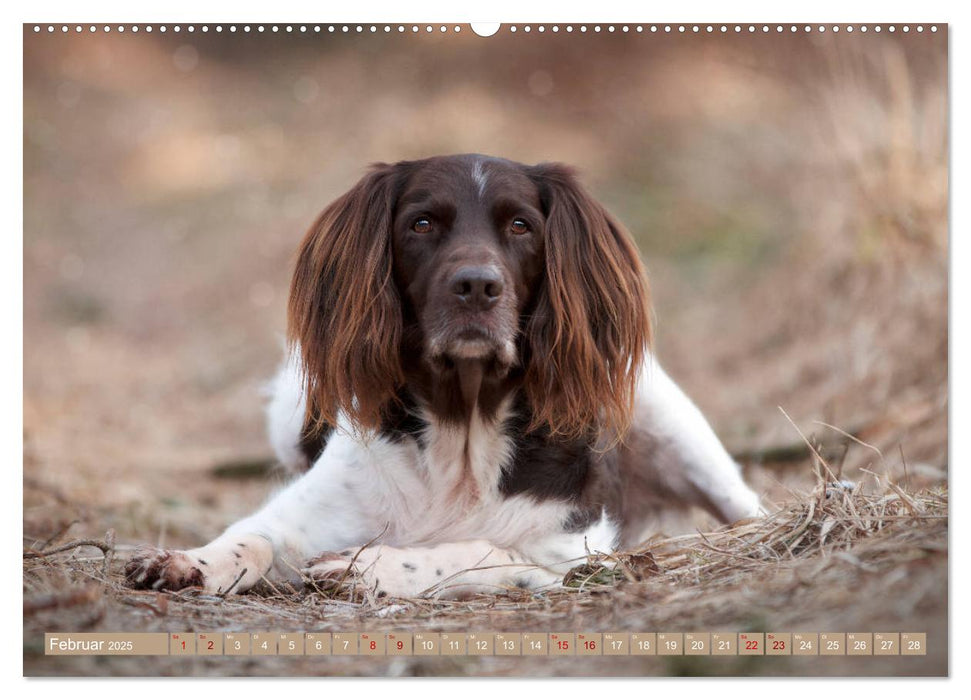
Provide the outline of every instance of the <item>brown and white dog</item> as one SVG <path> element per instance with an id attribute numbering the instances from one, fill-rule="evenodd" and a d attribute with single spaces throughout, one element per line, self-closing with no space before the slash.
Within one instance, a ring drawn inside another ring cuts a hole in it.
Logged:
<path id="1" fill-rule="evenodd" d="M 266 576 L 327 580 L 348 571 L 378 594 L 457 596 L 511 586 L 533 588 L 554 585 L 590 552 L 608 552 L 633 543 L 645 519 L 663 505 L 701 506 L 725 522 L 759 514 L 759 502 L 699 411 L 652 359 L 648 284 L 635 246 L 625 229 L 579 185 L 571 168 L 556 164 L 528 166 L 493 157 L 462 155 L 374 166 L 364 178 L 323 212 L 302 242 L 289 297 L 289 357 L 276 378 L 268 413 L 270 439 L 281 462 L 304 473 L 256 512 L 204 547 L 183 552 L 140 548 L 125 570 L 132 586 L 173 589 L 194 585 L 211 592 L 244 591 Z"/>

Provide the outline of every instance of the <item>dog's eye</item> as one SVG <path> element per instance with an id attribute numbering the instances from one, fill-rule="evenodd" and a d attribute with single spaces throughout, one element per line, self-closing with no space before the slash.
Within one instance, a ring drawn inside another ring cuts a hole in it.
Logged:
<path id="1" fill-rule="evenodd" d="M 512 233 L 519 235 L 525 234 L 529 232 L 529 225 L 522 219 L 516 218 L 512 223 L 510 229 Z"/>
<path id="2" fill-rule="evenodd" d="M 424 217 L 421 217 L 415 221 L 411 229 L 417 233 L 428 233 L 431 231 L 432 227 L 431 223 L 429 219 Z"/>

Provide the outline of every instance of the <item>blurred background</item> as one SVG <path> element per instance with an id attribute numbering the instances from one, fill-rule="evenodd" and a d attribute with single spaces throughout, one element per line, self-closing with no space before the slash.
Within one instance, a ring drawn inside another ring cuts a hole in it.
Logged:
<path id="1" fill-rule="evenodd" d="M 779 406 L 853 478 L 866 480 L 866 468 L 916 486 L 945 483 L 947 468 L 948 121 L 946 33 L 659 34 L 502 31 L 488 39 L 461 32 L 319 33 L 169 33 L 24 34 L 24 529 L 30 542 L 69 529 L 75 537 L 117 528 L 119 540 L 198 544 L 261 501 L 268 489 L 260 479 L 228 484 L 213 469 L 267 455 L 261 389 L 281 357 L 287 288 L 296 246 L 319 210 L 358 180 L 368 163 L 458 152 L 479 152 L 524 162 L 563 161 L 578 167 L 586 184 L 635 235 L 653 281 L 659 358 L 705 411 L 756 487 L 774 501 L 811 482 L 801 439 Z M 879 449 L 881 454 L 846 440 L 823 421 Z"/>

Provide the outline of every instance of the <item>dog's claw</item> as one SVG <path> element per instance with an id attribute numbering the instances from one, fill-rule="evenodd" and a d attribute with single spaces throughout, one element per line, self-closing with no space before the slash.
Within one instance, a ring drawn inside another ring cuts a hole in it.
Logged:
<path id="1" fill-rule="evenodd" d="M 143 547 L 136 551 L 125 567 L 125 575 L 127 583 L 134 588 L 157 590 L 170 590 L 175 591 L 192 586 L 203 586 L 205 577 L 189 556 L 183 552 L 173 552 Z"/>

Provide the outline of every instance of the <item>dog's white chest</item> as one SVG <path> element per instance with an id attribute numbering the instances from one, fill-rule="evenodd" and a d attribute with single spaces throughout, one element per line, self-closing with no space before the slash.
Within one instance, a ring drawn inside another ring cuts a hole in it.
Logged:
<path id="1" fill-rule="evenodd" d="M 422 469 L 435 499 L 439 501 L 462 501 L 470 506 L 481 500 L 494 501 L 498 494 L 499 483 L 503 469 L 512 457 L 514 446 L 510 437 L 503 434 L 500 428 L 502 421 L 483 421 L 476 412 L 467 426 L 430 423 L 426 436 L 425 449 L 421 451 Z"/>
<path id="2" fill-rule="evenodd" d="M 420 441 L 409 440 L 394 442 L 382 439 L 375 440 L 367 450 L 367 457 L 354 471 L 364 496 L 358 502 L 371 526 L 383 534 L 382 541 L 397 546 L 429 544 L 467 539 L 487 539 L 500 543 L 511 543 L 542 530 L 558 528 L 569 509 L 565 503 L 538 503 L 526 496 L 506 496 L 499 491 L 503 470 L 514 456 L 515 446 L 513 439 L 501 431 L 505 415 L 503 411 L 498 421 L 482 421 L 477 417 L 466 427 L 430 422 Z"/>

